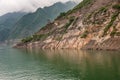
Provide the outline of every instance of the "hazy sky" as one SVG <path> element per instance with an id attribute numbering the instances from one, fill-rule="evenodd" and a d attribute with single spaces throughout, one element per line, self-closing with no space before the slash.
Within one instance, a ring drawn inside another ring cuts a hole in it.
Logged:
<path id="1" fill-rule="evenodd" d="M 15 12 L 22 11 L 27 12 L 31 12 L 35 11 L 38 7 L 42 7 L 52 5 L 54 3 L 59 2 L 57 1 L 66 2 L 71 0 L 0 0 L 0 16 L 9 12 Z M 78 2 L 82 0 L 72 0 L 74 1 L 78 1 Z"/>

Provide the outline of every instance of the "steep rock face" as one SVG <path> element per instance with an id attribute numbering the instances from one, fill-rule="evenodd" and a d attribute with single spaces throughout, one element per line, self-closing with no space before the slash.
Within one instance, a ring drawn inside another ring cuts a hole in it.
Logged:
<path id="1" fill-rule="evenodd" d="M 44 48 L 57 49 L 62 49 L 67 48 L 72 49 L 70 48 L 79 49 L 97 49 L 102 50 L 100 49 L 107 50 L 120 50 L 120 5 L 119 0 L 83 0 L 80 4 L 73 9 L 74 10 L 69 11 L 65 14 L 60 15 L 53 23 L 48 24 L 38 32 L 34 35 L 28 38 L 22 40 L 22 43 L 19 44 L 15 47 L 21 48 L 19 47 L 35 48 L 41 48 L 46 49 Z"/>

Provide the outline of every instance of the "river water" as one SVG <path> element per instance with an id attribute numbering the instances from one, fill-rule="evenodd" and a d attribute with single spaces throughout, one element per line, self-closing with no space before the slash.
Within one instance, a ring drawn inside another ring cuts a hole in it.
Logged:
<path id="1" fill-rule="evenodd" d="M 15 49 L 8 47 L 0 47 L 0 80 L 120 80 L 120 52 L 110 51 L 90 51 L 72 50 L 31 50 L 21 50 Z"/>

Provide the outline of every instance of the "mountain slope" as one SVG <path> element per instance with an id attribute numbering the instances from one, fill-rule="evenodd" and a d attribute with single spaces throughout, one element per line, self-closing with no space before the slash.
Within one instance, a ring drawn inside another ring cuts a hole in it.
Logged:
<path id="1" fill-rule="evenodd" d="M 22 16 L 26 14 L 27 13 L 14 12 L 16 13 L 9 13 L 2 16 L 0 16 L 0 41 L 2 41 L 6 40 L 9 35 L 9 33 L 13 26 Z"/>
<path id="2" fill-rule="evenodd" d="M 18 21 L 14 27 L 14 29 L 11 33 L 9 38 L 21 38 L 31 35 L 40 29 L 40 27 L 41 27 L 45 26 L 48 22 L 49 20 L 49 22 L 54 20 L 61 12 L 63 12 L 67 11 L 72 8 L 77 4 L 75 3 L 70 1 L 70 2 L 65 3 L 65 4 L 60 2 L 56 3 L 53 5 L 49 7 L 46 7 L 42 9 L 43 8 L 39 8 L 36 12 L 32 13 L 30 13 L 24 16 Z"/>
<path id="3" fill-rule="evenodd" d="M 109 50 L 120 50 L 120 0 L 83 0 L 83 1 L 72 10 L 71 10 L 66 13 L 60 15 L 53 23 L 47 24 L 44 28 L 40 29 L 37 33 L 32 36 L 23 39 L 21 43 L 16 45 L 16 47 L 21 48 L 41 48 L 60 49 L 67 48 L 84 49 Z"/>

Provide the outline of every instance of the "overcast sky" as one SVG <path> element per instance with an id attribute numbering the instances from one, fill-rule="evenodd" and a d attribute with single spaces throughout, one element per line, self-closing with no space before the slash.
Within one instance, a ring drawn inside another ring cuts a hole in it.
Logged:
<path id="1" fill-rule="evenodd" d="M 40 7 L 49 6 L 59 1 L 64 2 L 71 1 L 69 0 L 0 0 L 0 16 L 9 12 L 16 12 L 20 11 L 27 12 L 32 12 L 36 10 L 36 9 Z M 74 1 L 78 1 L 78 2 L 82 0 L 72 0 Z"/>

